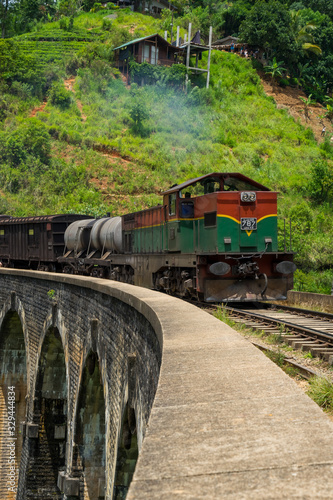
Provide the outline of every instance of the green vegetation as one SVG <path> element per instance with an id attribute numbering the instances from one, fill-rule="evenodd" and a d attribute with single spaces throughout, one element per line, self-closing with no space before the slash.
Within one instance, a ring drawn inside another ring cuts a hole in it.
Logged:
<path id="1" fill-rule="evenodd" d="M 159 192 L 174 183 L 216 170 L 238 171 L 279 192 L 280 230 L 284 227 L 283 219 L 292 219 L 293 248 L 297 251 L 296 261 L 299 267 L 295 279 L 297 289 L 330 293 L 333 274 L 333 240 L 331 208 L 333 200 L 333 149 L 329 133 L 319 146 L 311 130 L 303 127 L 283 110 L 277 110 L 274 102 L 264 94 L 259 78 L 251 62 L 228 53 L 212 51 L 210 89 L 205 89 L 205 76 L 191 76 L 186 88 L 185 81 L 186 68 L 180 64 L 168 68 L 130 62 L 131 86 L 127 86 L 117 69 L 113 68 L 114 48 L 129 40 L 157 32 L 163 35 L 165 28 L 170 32 L 171 13 L 165 10 L 160 19 L 122 9 L 86 2 L 81 4 L 81 10 L 70 0 L 62 0 L 56 7 L 49 5 L 43 17 L 27 2 L 22 10 L 31 16 L 25 27 L 18 20 L 11 24 L 0 12 L 0 19 L 7 35 L 12 34 L 16 37 L 0 39 L 0 173 L 1 187 L 0 212 L 15 215 L 69 212 L 88 213 L 97 216 L 109 211 L 113 214 L 137 210 L 160 202 Z M 261 34 L 261 45 L 274 56 L 266 68 L 276 82 L 301 86 L 309 90 L 304 106 L 311 100 L 320 98 L 325 104 L 324 113 L 329 116 L 333 102 L 327 90 L 331 81 L 327 62 L 331 52 L 329 35 L 333 29 L 331 18 L 320 10 L 314 14 L 308 1 L 276 5 L 278 14 L 283 11 L 283 16 L 267 19 L 267 10 L 273 2 L 239 0 L 228 6 L 194 3 L 191 9 L 178 0 L 179 14 L 175 15 L 174 26 L 180 24 L 182 37 L 190 20 L 193 24 L 192 33 L 199 27 L 205 36 L 212 21 L 216 38 L 229 32 L 242 35 L 260 13 L 266 38 Z M 275 40 L 271 31 L 284 23 L 291 23 L 285 34 L 275 32 L 285 49 L 283 53 L 274 49 Z M 309 50 L 309 43 L 321 47 L 322 53 Z M 200 64 L 206 67 L 207 53 Z M 72 82 L 65 87 L 63 81 L 70 78 Z M 290 44 L 280 38 L 289 35 Z M 279 237 L 281 249 L 285 242 Z M 10 9 L 20 4 L 12 2 Z"/>
<path id="2" fill-rule="evenodd" d="M 324 378 L 318 377 L 314 377 L 309 381 L 310 387 L 307 393 L 320 407 L 327 411 L 332 412 L 333 408 L 333 384 L 328 380 Z"/>

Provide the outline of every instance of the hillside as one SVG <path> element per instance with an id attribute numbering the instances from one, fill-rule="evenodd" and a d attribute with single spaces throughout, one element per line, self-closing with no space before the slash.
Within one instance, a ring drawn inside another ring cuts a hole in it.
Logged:
<path id="1" fill-rule="evenodd" d="M 231 53 L 212 52 L 210 89 L 206 90 L 200 77 L 194 78 L 185 90 L 183 66 L 179 65 L 177 73 L 146 65 L 135 71 L 143 71 L 147 84 L 141 87 L 134 83 L 128 87 L 112 64 L 112 47 L 136 36 L 163 31 L 162 21 L 135 13 L 106 11 L 76 17 L 70 32 L 63 28 L 59 35 L 60 22 L 44 24 L 38 32 L 2 42 L 6 57 L 2 61 L 0 82 L 2 94 L 0 110 L 3 120 L 0 126 L 1 188 L 0 214 L 25 215 L 76 212 L 100 216 L 108 212 L 114 215 L 147 207 L 160 202 L 160 192 L 175 183 L 213 171 L 239 171 L 280 193 L 279 216 L 293 220 L 293 246 L 298 251 L 297 260 L 301 270 L 297 276 L 296 287 L 329 293 L 331 284 L 333 257 L 330 251 L 333 241 L 331 205 L 333 148 L 330 141 L 331 125 L 328 121 L 326 139 L 320 136 L 323 109 L 316 105 L 311 108 L 310 119 L 307 123 L 295 89 L 282 90 L 262 81 L 250 62 Z M 55 45 L 60 38 L 66 38 L 66 50 L 60 58 Z"/>
<path id="2" fill-rule="evenodd" d="M 309 119 L 305 115 L 304 104 L 300 98 L 306 99 L 306 94 L 301 90 L 294 87 L 286 87 L 274 86 L 269 82 L 269 78 L 261 73 L 260 75 L 262 84 L 266 95 L 273 98 L 278 109 L 284 109 L 293 117 L 295 121 L 299 121 L 304 127 L 308 127 L 313 131 L 315 139 L 319 143 L 324 142 L 327 136 L 330 140 L 333 135 L 333 130 L 332 121 L 325 116 L 325 108 L 319 103 L 315 103 L 309 106 Z M 324 126 L 325 128 L 325 134 L 322 133 Z"/>

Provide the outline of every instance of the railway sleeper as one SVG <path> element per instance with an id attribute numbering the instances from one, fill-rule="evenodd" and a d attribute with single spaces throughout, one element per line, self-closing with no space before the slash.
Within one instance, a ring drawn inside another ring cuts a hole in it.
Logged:
<path id="1" fill-rule="evenodd" d="M 328 347 L 325 347 L 321 349 L 317 348 L 312 348 L 310 351 L 313 356 L 318 357 L 322 357 L 322 356 L 325 352 L 333 354 L 333 349 Z"/>
<path id="2" fill-rule="evenodd" d="M 315 352 L 317 352 L 324 349 L 328 347 L 329 344 L 325 343 L 322 344 L 314 342 L 313 343 L 303 344 L 300 348 L 302 351 L 311 353 L 312 349 Z"/>
<path id="3" fill-rule="evenodd" d="M 287 342 L 287 343 L 291 343 L 293 341 L 301 340 L 305 340 L 307 339 L 299 335 L 285 334 L 281 334 L 281 338 Z"/>
<path id="4" fill-rule="evenodd" d="M 281 334 L 281 332 L 279 328 L 273 327 L 265 327 L 265 331 L 271 333 Z"/>
<path id="5" fill-rule="evenodd" d="M 312 339 L 297 339 L 299 340 L 292 341 L 291 344 L 292 347 L 297 349 L 302 347 L 304 345 L 321 345 L 319 341 L 315 341 Z"/>
<path id="6" fill-rule="evenodd" d="M 326 361 L 327 362 L 329 363 L 327 364 L 333 365 L 333 353 L 325 352 L 323 352 L 322 355 L 322 359 Z"/>

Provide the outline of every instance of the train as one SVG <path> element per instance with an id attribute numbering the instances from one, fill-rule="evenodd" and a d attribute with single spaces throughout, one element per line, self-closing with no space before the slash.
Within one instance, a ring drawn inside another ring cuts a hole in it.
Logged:
<path id="1" fill-rule="evenodd" d="M 284 300 L 287 296 L 287 291 L 293 287 L 293 274 L 296 269 L 293 259 L 294 254 L 286 242 L 288 238 L 284 230 L 284 251 L 278 251 L 277 193 L 240 173 L 210 173 L 171 187 L 163 193 L 163 203 L 148 209 L 115 217 L 108 216 L 96 219 L 76 214 L 23 217 L 0 216 L 0 259 L 2 266 L 24 268 L 84 275 L 120 281 L 165 292 L 169 294 L 207 302 L 231 302 Z"/>

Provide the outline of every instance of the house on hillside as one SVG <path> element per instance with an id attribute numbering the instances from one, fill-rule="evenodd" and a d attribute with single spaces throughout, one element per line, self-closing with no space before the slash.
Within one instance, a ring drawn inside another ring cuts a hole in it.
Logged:
<path id="1" fill-rule="evenodd" d="M 165 9 L 176 11 L 176 7 L 166 0 L 118 0 L 115 4 L 121 7 L 128 7 L 135 11 L 144 13 L 148 13 L 154 15 L 160 15 L 162 10 Z"/>
<path id="2" fill-rule="evenodd" d="M 147 62 L 154 65 L 170 66 L 178 62 L 178 57 L 182 52 L 179 48 L 172 45 L 159 34 L 155 34 L 130 41 L 114 49 L 115 53 L 115 65 L 124 73 L 128 75 L 129 66 L 129 60 L 131 59 L 139 63 Z M 182 62 L 182 57 L 179 61 Z"/>
<path id="3" fill-rule="evenodd" d="M 230 49 L 232 45 L 236 48 L 234 49 L 238 49 L 245 44 L 240 44 L 239 42 L 239 38 L 232 36 L 228 36 L 226 37 L 218 40 L 212 43 L 212 47 L 216 49 L 223 50 L 230 50 Z"/>

